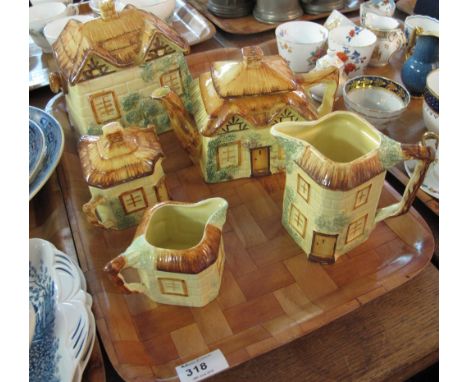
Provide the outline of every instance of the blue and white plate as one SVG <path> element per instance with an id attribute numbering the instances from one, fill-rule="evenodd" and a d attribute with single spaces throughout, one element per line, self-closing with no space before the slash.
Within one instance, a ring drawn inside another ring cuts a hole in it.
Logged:
<path id="1" fill-rule="evenodd" d="M 43 159 L 45 158 L 46 150 L 45 138 L 44 134 L 38 125 L 33 121 L 29 120 L 29 182 L 31 183 L 38 171 L 40 170 Z"/>
<path id="2" fill-rule="evenodd" d="M 43 133 L 45 138 L 46 150 L 44 161 L 33 181 L 29 185 L 29 199 L 30 201 L 43 186 L 52 174 L 58 164 L 63 151 L 64 143 L 64 136 L 62 128 L 55 118 L 41 109 L 35 107 L 29 106 L 29 119 L 36 123 L 39 126 Z"/>
<path id="3" fill-rule="evenodd" d="M 29 370 L 30 380 L 39 382 L 48 381 L 75 381 L 82 373 L 89 358 L 90 349 L 95 339 L 95 321 L 90 309 L 92 302 L 91 296 L 81 288 L 82 284 L 79 270 L 73 262 L 68 260 L 66 255 L 58 250 L 49 242 L 39 239 L 30 239 L 29 269 L 30 301 L 35 311 L 36 323 L 29 354 Z"/>

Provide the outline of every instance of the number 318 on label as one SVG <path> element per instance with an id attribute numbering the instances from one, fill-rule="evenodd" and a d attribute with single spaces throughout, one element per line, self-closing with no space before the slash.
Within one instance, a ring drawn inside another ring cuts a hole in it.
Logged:
<path id="1" fill-rule="evenodd" d="M 187 382 L 200 381 L 221 371 L 228 368 L 229 366 L 224 356 L 221 351 L 218 349 L 180 366 L 176 367 L 177 374 L 181 382 Z"/>

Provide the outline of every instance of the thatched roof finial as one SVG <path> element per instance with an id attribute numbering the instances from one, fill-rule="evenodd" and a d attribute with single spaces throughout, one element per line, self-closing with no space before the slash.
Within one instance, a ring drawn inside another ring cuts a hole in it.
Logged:
<path id="1" fill-rule="evenodd" d="M 118 16 L 117 12 L 116 12 L 114 0 L 103 0 L 100 4 L 99 9 L 100 7 L 101 14 L 101 18 L 104 20 L 111 20 L 117 18 Z"/>

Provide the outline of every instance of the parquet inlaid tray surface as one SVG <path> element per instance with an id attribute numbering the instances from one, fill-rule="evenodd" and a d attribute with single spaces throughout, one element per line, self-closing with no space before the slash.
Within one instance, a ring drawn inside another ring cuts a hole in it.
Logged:
<path id="1" fill-rule="evenodd" d="M 342 257 L 333 265 L 322 265 L 308 262 L 305 255 L 280 225 L 284 175 L 276 175 L 217 184 L 204 184 L 199 169 L 192 164 L 172 132 L 159 135 L 166 157 L 163 166 L 167 175 L 166 184 L 171 197 L 176 200 L 196 201 L 212 196 L 221 196 L 229 202 L 228 218 L 223 231 L 226 259 L 223 281 L 218 298 L 204 308 L 193 308 L 159 305 L 140 294 L 123 295 L 108 279 L 102 269 L 107 262 L 125 250 L 130 243 L 135 229 L 109 231 L 93 227 L 86 222 L 80 208 L 89 198 L 89 192 L 83 179 L 76 149 L 76 139 L 68 123 L 63 97 L 55 97 L 47 106 L 64 128 L 67 142 L 59 170 L 59 179 L 63 189 L 77 252 L 94 300 L 93 307 L 99 333 L 113 366 L 124 379 L 142 381 L 175 376 L 175 366 L 215 349 L 220 349 L 232 367 L 304 335 L 349 312 L 404 283 L 421 271 L 431 258 L 434 248 L 434 241 L 429 229 L 420 216 L 413 210 L 408 214 L 379 224 L 368 241 Z M 400 197 L 387 183 L 380 199 L 383 206 L 389 204 Z M 195 77 L 204 65 L 196 59 L 188 62 Z M 207 62 L 227 52 L 216 52 L 198 59 Z"/>

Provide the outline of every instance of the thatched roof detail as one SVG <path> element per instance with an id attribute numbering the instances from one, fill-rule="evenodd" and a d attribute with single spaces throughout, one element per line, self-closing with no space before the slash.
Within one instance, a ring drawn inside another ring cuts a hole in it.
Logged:
<path id="1" fill-rule="evenodd" d="M 150 175 L 154 172 L 155 165 L 164 155 L 158 138 L 152 127 L 145 128 L 135 127 L 122 128 L 119 123 L 113 122 L 103 127 L 103 136 L 84 136 L 79 140 L 78 149 L 84 177 L 89 186 L 105 189 L 120 184 Z"/>
<path id="2" fill-rule="evenodd" d="M 328 189 L 334 190 L 347 191 L 355 188 L 385 171 L 385 169 L 379 157 L 379 154 L 377 149 L 362 157 L 349 163 L 340 163 L 332 161 L 325 157 L 315 149 L 309 146 L 305 149 L 303 154 L 296 162 L 316 183 Z"/>
<path id="3" fill-rule="evenodd" d="M 219 96 L 214 87 L 210 72 L 201 75 L 192 88 L 192 99 L 201 101 L 196 106 L 197 111 L 195 116 L 200 133 L 205 136 L 212 136 L 216 134 L 219 129 L 235 115 L 242 117 L 246 122 L 256 128 L 267 128 L 274 120 L 286 107 L 290 107 L 307 120 L 313 120 L 317 118 L 316 110 L 308 99 L 303 89 L 299 86 L 296 90 L 284 92 L 275 92 L 263 95 L 223 98 Z"/>
<path id="4" fill-rule="evenodd" d="M 242 48 L 243 61 L 222 61 L 213 63 L 211 67 L 211 75 L 215 89 L 220 97 L 237 97 L 257 95 L 270 95 L 277 92 L 291 91 L 295 90 L 297 86 L 292 72 L 284 59 L 278 55 L 272 56 L 264 56 L 260 47 L 256 46 Z"/>
<path id="5" fill-rule="evenodd" d="M 130 67 L 141 64 L 145 61 L 146 54 L 157 36 L 162 36 L 177 49 L 187 54 L 190 49 L 187 41 L 183 38 L 172 28 L 153 14 L 137 8 L 128 4 L 123 10 L 114 17 L 109 19 L 97 18 L 84 23 L 74 20 L 69 21 L 53 46 L 54 54 L 60 71 L 64 79 L 73 85 L 79 81 L 81 71 L 85 66 L 88 59 L 94 57 L 102 59 L 115 67 L 120 68 Z"/>

